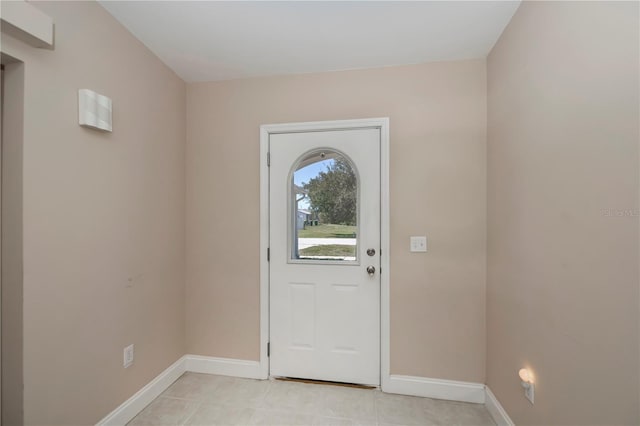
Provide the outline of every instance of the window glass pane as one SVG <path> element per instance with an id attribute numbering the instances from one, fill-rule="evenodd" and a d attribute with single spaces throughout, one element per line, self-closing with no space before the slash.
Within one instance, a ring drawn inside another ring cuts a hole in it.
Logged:
<path id="1" fill-rule="evenodd" d="M 291 260 L 320 261 L 357 261 L 357 235 L 358 189 L 357 174 L 349 159 L 334 150 L 318 150 L 305 155 L 294 168 L 291 184 L 291 192 L 293 211 L 291 253 Z"/>

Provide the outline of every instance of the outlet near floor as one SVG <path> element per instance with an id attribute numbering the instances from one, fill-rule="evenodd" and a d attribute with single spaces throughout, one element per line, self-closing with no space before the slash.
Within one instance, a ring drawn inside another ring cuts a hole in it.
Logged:
<path id="1" fill-rule="evenodd" d="M 534 404 L 534 396 L 535 392 L 534 389 L 534 384 L 532 383 L 531 382 L 527 388 L 525 388 L 525 397 L 532 403 L 530 404 Z"/>
<path id="2" fill-rule="evenodd" d="M 123 362 L 124 368 L 127 368 L 133 364 L 134 358 L 134 345 L 132 344 L 124 348 L 124 357 Z"/>

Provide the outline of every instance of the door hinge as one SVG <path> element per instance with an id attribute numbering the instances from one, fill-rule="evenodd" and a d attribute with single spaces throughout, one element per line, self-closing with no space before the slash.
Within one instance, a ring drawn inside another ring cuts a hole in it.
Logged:
<path id="1" fill-rule="evenodd" d="M 269 168 L 270 164 L 270 152 L 267 152 L 267 165 Z"/>
<path id="2" fill-rule="evenodd" d="M 270 248 L 267 248 L 267 261 L 270 261 Z"/>
<path id="3" fill-rule="evenodd" d="M 267 356 L 270 357 L 270 342 L 267 342 Z"/>

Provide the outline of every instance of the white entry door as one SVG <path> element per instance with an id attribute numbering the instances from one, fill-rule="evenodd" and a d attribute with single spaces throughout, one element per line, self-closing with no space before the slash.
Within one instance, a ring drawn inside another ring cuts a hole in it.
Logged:
<path id="1" fill-rule="evenodd" d="M 270 169 L 269 189 L 270 227 L 270 375 L 376 385 L 380 382 L 380 128 L 343 130 L 276 134 L 269 135 Z"/>

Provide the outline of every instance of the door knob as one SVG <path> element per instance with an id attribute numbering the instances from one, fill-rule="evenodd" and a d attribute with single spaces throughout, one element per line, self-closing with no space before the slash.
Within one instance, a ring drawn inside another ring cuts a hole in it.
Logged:
<path id="1" fill-rule="evenodd" d="M 375 267 L 373 266 L 368 266 L 366 269 L 367 273 L 371 276 L 373 276 L 375 273 Z"/>

